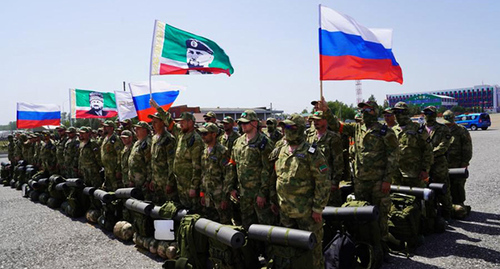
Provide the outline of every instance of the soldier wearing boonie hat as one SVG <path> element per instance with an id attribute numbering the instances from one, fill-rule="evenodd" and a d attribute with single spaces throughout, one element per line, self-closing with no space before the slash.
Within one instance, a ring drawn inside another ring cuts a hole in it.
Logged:
<path id="1" fill-rule="evenodd" d="M 73 178 L 78 177 L 78 158 L 79 148 L 80 142 L 76 134 L 77 131 L 75 127 L 69 127 L 66 131 L 68 138 L 64 146 L 64 155 L 65 173 L 68 178 Z"/>

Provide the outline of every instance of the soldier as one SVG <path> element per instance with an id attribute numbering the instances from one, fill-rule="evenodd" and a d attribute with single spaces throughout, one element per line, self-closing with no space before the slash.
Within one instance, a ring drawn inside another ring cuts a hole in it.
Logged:
<path id="1" fill-rule="evenodd" d="M 28 162 L 31 160 L 31 156 L 28 155 L 29 147 L 28 135 L 29 136 L 31 135 L 27 133 L 23 133 L 25 134 L 21 134 L 20 138 L 21 138 L 22 143 L 20 144 L 22 156 L 23 156 L 23 161 L 24 159 L 27 163 Z"/>
<path id="2" fill-rule="evenodd" d="M 35 152 L 35 148 L 36 140 L 37 136 L 34 134 L 30 134 L 28 135 L 28 139 L 25 143 L 27 160 L 29 164 L 34 164 L 35 160 L 35 155 L 34 157 Z"/>
<path id="3" fill-rule="evenodd" d="M 235 132 L 233 128 L 234 126 L 234 120 L 231 116 L 226 116 L 222 121 L 224 130 L 224 134 L 218 137 L 220 144 L 224 146 L 228 149 L 229 153 L 230 151 L 231 153 L 234 142 L 239 136 L 239 134 Z"/>
<path id="4" fill-rule="evenodd" d="M 382 113 L 387 126 L 390 128 L 392 128 L 396 125 L 396 121 L 395 116 L 392 111 L 390 107 L 389 107 L 385 109 L 384 110 Z"/>
<path id="5" fill-rule="evenodd" d="M 122 141 L 124 146 L 120 154 L 121 164 L 122 182 L 122 186 L 128 186 L 130 185 L 129 176 L 129 171 L 128 162 L 130 154 L 132 149 L 133 143 L 133 137 L 132 132 L 128 130 L 124 130 L 121 135 L 120 137 Z"/>
<path id="6" fill-rule="evenodd" d="M 455 124 L 455 116 L 453 112 L 448 109 L 443 115 L 445 125 L 448 127 L 453 138 L 453 141 L 448 149 L 447 155 L 448 165 L 449 168 L 467 168 L 472 157 L 472 142 L 469 131 L 463 126 Z M 454 179 L 450 182 L 451 186 L 451 195 L 453 204 L 464 205 L 464 201 L 466 200 L 465 185 L 466 179 Z"/>
<path id="7" fill-rule="evenodd" d="M 266 132 L 265 134 L 275 143 L 280 140 L 283 136 L 279 130 L 277 128 L 277 120 L 274 118 L 268 118 L 266 122 L 267 127 Z"/>
<path id="8" fill-rule="evenodd" d="M 43 131 L 43 140 L 40 152 L 40 161 L 42 165 L 42 170 L 49 173 L 49 175 L 51 175 L 57 173 L 56 164 L 56 147 L 54 142 L 50 137 L 50 133 L 47 131 Z"/>
<path id="9" fill-rule="evenodd" d="M 324 208 L 327 204 L 332 184 L 327 162 L 321 150 L 313 150 L 310 144 L 306 142 L 304 133 L 306 128 L 305 120 L 299 114 L 292 114 L 289 118 L 284 121 L 285 127 L 285 138 L 288 144 L 278 149 L 278 157 L 275 163 L 275 168 L 277 176 L 276 188 L 280 209 L 281 226 L 314 232 L 318 241 L 321 242 L 323 238 L 323 230 L 322 213 Z M 313 250 L 313 258 L 311 261 L 311 268 L 324 268 L 324 264 L 322 252 L 322 244 L 318 243 Z M 276 152 L 277 151 L 273 151 L 273 156 Z"/>
<path id="10" fill-rule="evenodd" d="M 91 139 L 92 131 L 90 127 L 84 127 L 86 126 L 80 128 L 80 140 L 78 162 L 78 171 L 79 175 L 83 177 L 85 185 L 89 187 L 101 188 L 103 181 L 99 172 L 102 166 L 101 164 L 99 146 L 95 140 Z"/>
<path id="11" fill-rule="evenodd" d="M 312 151 L 320 150 L 326 159 L 329 170 L 329 179 L 331 183 L 331 189 L 329 205 L 340 207 L 342 204 L 341 193 L 339 188 L 339 184 L 342 179 L 344 164 L 343 155 L 342 140 L 339 134 L 327 129 L 328 125 L 326 118 L 323 113 L 323 111 L 316 111 L 311 118 L 313 119 L 315 131 L 307 134 L 306 140 L 311 146 Z"/>
<path id="12" fill-rule="evenodd" d="M 153 203 L 160 205 L 163 205 L 167 199 L 166 190 L 167 185 L 175 188 L 176 183 L 175 176 L 173 172 L 174 160 L 176 148 L 176 140 L 174 136 L 165 129 L 165 125 L 163 120 L 158 113 L 147 116 L 152 119 L 152 124 L 155 131 L 155 134 L 152 139 L 151 150 L 151 170 L 152 176 L 149 188 L 154 194 L 153 197 Z M 170 195 L 172 199 L 174 195 Z"/>
<path id="13" fill-rule="evenodd" d="M 229 204 L 229 195 L 232 184 L 232 179 L 229 170 L 229 153 L 227 149 L 218 142 L 217 137 L 218 127 L 213 123 L 207 123 L 204 127 L 199 128 L 205 147 L 202 156 L 202 183 L 200 189 L 200 201 L 203 208 L 202 213 L 209 219 L 225 224 L 231 224 L 231 219 L 230 212 L 228 208 Z"/>
<path id="14" fill-rule="evenodd" d="M 102 139 L 101 145 L 100 147 L 101 161 L 103 165 L 105 174 L 103 189 L 107 191 L 114 191 L 119 188 L 122 187 L 121 182 L 121 174 L 120 153 L 123 147 L 123 143 L 119 137 L 114 131 L 115 127 L 115 123 L 110 120 L 106 120 L 103 125 L 106 135 Z"/>
<path id="15" fill-rule="evenodd" d="M 78 177 L 78 164 L 79 150 L 80 142 L 76 134 L 76 127 L 69 127 L 66 131 L 68 138 L 64 147 L 64 162 L 66 170 L 66 176 L 69 178 L 74 178 Z"/>
<path id="16" fill-rule="evenodd" d="M 41 168 L 40 153 L 42 146 L 42 134 L 40 133 L 36 133 L 35 144 L 34 161 L 36 163 L 34 163 L 39 169 Z"/>
<path id="17" fill-rule="evenodd" d="M 203 115 L 203 117 L 205 122 L 208 123 L 210 122 L 216 124 L 217 118 L 215 113 L 211 111 L 210 111 Z"/>
<path id="18" fill-rule="evenodd" d="M 392 181 L 398 176 L 399 172 L 398 162 L 399 144 L 396 136 L 393 130 L 378 122 L 378 107 L 377 103 L 373 101 L 364 102 L 357 104 L 362 114 L 362 123 L 355 123 L 343 124 L 330 112 L 326 102 L 322 100 L 320 106 L 324 113 L 328 113 L 330 127 L 335 131 L 339 131 L 346 134 L 354 139 L 354 162 L 353 166 L 354 174 L 354 192 L 356 199 L 367 201 L 371 204 L 378 206 L 380 211 L 379 218 L 379 224 L 382 241 L 382 247 L 384 251 L 384 260 L 389 258 L 386 246 L 388 238 L 388 216 L 391 205 L 391 202 L 389 194 Z"/>
<path id="19" fill-rule="evenodd" d="M 130 119 L 126 119 L 122 121 L 121 120 L 121 125 L 123 128 L 123 130 L 128 130 L 132 133 L 133 141 L 133 142 L 137 141 L 137 138 L 135 134 L 133 125 Z"/>
<path id="20" fill-rule="evenodd" d="M 22 144 L 23 142 L 21 137 L 21 133 L 17 132 L 16 134 L 14 154 L 15 164 L 16 165 L 19 160 L 23 160 L 22 149 Z"/>
<path id="21" fill-rule="evenodd" d="M 436 121 L 437 113 L 435 106 L 428 106 L 423 111 L 425 118 L 425 127 L 430 136 L 431 141 L 433 148 L 434 162 L 430 170 L 430 179 L 435 183 L 444 183 L 446 186 L 446 194 L 437 196 L 438 203 L 441 203 L 441 209 L 442 217 L 448 222 L 451 218 L 452 204 L 450 190 L 450 184 L 448 172 L 448 164 L 446 154 L 451 143 L 452 137 L 448 128 L 444 125 Z"/>
<path id="22" fill-rule="evenodd" d="M 399 166 L 401 177 L 398 177 L 394 184 L 415 187 L 425 187 L 427 186 L 430 168 L 433 162 L 433 157 L 431 141 L 429 136 L 424 126 L 414 122 L 412 123 L 407 103 L 402 102 L 398 102 L 390 113 L 396 116 L 397 125 L 392 128 L 398 138 L 400 151 Z"/>
<path id="23" fill-rule="evenodd" d="M 14 155 L 15 151 L 15 145 L 14 136 L 12 135 L 8 135 L 8 159 L 13 167 L 16 164 L 14 163 L 15 161 Z"/>
<path id="24" fill-rule="evenodd" d="M 59 138 L 56 143 L 55 141 L 56 150 L 56 154 L 57 170 L 59 174 L 65 177 L 67 177 L 64 157 L 64 153 L 65 145 L 68 139 L 66 132 L 66 127 L 62 125 L 55 128 L 59 136 Z"/>
<path id="25" fill-rule="evenodd" d="M 232 198 L 240 201 L 240 208 L 243 228 L 248 229 L 251 224 L 258 223 L 271 225 L 275 223 L 276 218 L 271 209 L 277 213 L 277 206 L 271 203 L 270 196 L 271 198 L 270 188 L 276 184 L 271 181 L 271 175 L 273 170 L 268 157 L 274 147 L 273 142 L 269 140 L 266 136 L 258 131 L 259 120 L 256 114 L 253 110 L 246 110 L 237 121 L 242 128 L 244 134 L 237 139 L 234 144 L 231 155 L 231 162 L 233 173 L 233 189 L 231 193 Z"/>
<path id="26" fill-rule="evenodd" d="M 149 124 L 143 121 L 139 121 L 136 125 L 134 125 L 136 134 L 138 139 L 134 144 L 131 150 L 128 162 L 130 187 L 136 187 L 142 190 L 146 200 L 151 200 L 151 193 L 147 187 L 151 180 L 151 138 L 149 134 L 151 130 Z"/>

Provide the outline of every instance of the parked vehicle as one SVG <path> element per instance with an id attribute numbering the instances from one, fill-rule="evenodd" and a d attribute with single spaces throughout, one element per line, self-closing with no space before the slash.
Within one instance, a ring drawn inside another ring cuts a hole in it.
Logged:
<path id="1" fill-rule="evenodd" d="M 467 128 L 469 128 L 473 131 L 478 130 L 476 129 L 481 128 L 483 130 L 487 130 L 488 127 L 491 126 L 491 122 L 490 117 L 488 113 L 475 113 L 471 114 L 465 114 L 459 115 L 455 117 L 455 122 L 464 126 Z"/>

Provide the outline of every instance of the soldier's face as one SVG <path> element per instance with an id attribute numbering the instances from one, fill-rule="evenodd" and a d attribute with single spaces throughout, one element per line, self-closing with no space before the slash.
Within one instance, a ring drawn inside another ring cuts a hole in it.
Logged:
<path id="1" fill-rule="evenodd" d="M 193 67 L 208 67 L 208 65 L 213 61 L 213 57 L 214 56 L 209 53 L 204 51 L 191 48 L 188 48 L 186 54 L 186 55 L 188 66 Z"/>
<path id="2" fill-rule="evenodd" d="M 121 139 L 124 145 L 128 145 L 132 144 L 132 137 L 121 137 Z"/>
<path id="3" fill-rule="evenodd" d="M 156 133 L 162 132 L 160 131 L 163 130 L 165 126 L 162 120 L 161 120 L 157 118 L 153 118 L 152 123 L 154 129 Z"/>
<path id="4" fill-rule="evenodd" d="M 144 128 L 140 127 L 136 127 L 135 129 L 137 137 L 137 138 L 141 140 L 147 137 L 148 133 L 148 130 Z"/>
<path id="5" fill-rule="evenodd" d="M 114 127 L 110 126 L 104 126 L 104 128 L 103 128 L 105 133 L 108 134 L 112 134 L 114 130 Z"/>
<path id="6" fill-rule="evenodd" d="M 81 140 L 86 141 L 88 141 L 90 137 L 90 133 L 86 132 L 82 132 L 81 134 L 80 132 L 80 136 Z"/>
<path id="7" fill-rule="evenodd" d="M 72 132 L 70 133 L 68 133 L 68 135 L 70 138 L 74 138 L 76 135 L 76 133 Z"/>
<path id="8" fill-rule="evenodd" d="M 90 104 L 91 108 L 92 108 L 96 110 L 102 110 L 103 106 L 103 101 L 99 99 L 92 99 L 90 102 Z"/>
<path id="9" fill-rule="evenodd" d="M 233 124 L 227 123 L 223 123 L 223 127 L 225 131 L 228 131 L 232 130 L 233 126 Z"/>
<path id="10" fill-rule="evenodd" d="M 257 123 L 256 121 L 252 121 L 247 123 L 241 122 L 242 131 L 245 133 L 249 133 L 253 132 L 253 130 L 257 128 Z"/>
<path id="11" fill-rule="evenodd" d="M 183 133 L 185 133 L 189 131 L 194 125 L 194 122 L 190 120 L 182 120 L 180 121 L 179 122 L 180 128 Z"/>
<path id="12" fill-rule="evenodd" d="M 211 143 L 215 140 L 216 136 L 216 134 L 211 132 L 206 132 L 208 133 L 203 133 L 201 134 L 203 142 L 207 144 Z"/>
<path id="13" fill-rule="evenodd" d="M 314 119 L 314 125 L 317 130 L 321 130 L 326 129 L 327 125 L 327 123 L 326 119 Z"/>

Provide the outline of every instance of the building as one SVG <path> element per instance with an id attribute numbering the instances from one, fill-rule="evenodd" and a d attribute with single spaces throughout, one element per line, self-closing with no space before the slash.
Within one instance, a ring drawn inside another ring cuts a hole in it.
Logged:
<path id="1" fill-rule="evenodd" d="M 409 98 L 404 101 L 408 104 L 417 105 L 421 107 L 431 106 L 441 107 L 443 106 L 449 109 L 450 108 L 458 105 L 458 103 L 455 99 L 455 98 L 443 95 L 431 94 L 420 94 Z"/>
<path id="2" fill-rule="evenodd" d="M 274 110 L 271 108 L 262 107 L 250 108 L 222 108 L 218 107 L 216 108 L 201 108 L 201 113 L 204 114 L 210 111 L 216 113 L 218 120 L 222 120 L 225 116 L 230 116 L 235 120 L 241 117 L 241 114 L 246 110 L 254 110 L 259 118 L 260 120 L 266 120 L 271 117 L 277 117 L 275 116 L 283 113 L 283 110 Z"/>
<path id="3" fill-rule="evenodd" d="M 500 85 L 478 85 L 473 87 L 454 89 L 435 91 L 413 93 L 393 94 L 388 94 L 386 97 L 390 106 L 393 107 L 397 102 L 402 101 L 407 102 L 411 99 L 419 95 L 433 95 L 446 96 L 454 98 L 459 106 L 472 109 L 474 111 L 479 111 L 500 112 L 499 102 L 500 94 Z M 422 107 L 427 104 L 422 103 Z"/>

